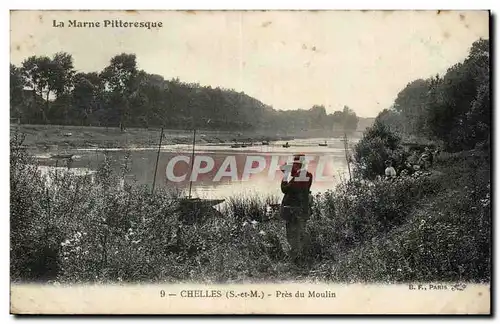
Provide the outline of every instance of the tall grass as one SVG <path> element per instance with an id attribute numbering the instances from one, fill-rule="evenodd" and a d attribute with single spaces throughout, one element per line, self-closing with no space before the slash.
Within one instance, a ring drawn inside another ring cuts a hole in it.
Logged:
<path id="1" fill-rule="evenodd" d="M 158 188 L 154 193 L 146 186 L 118 185 L 125 172 L 113 173 L 106 162 L 100 167 L 94 180 L 65 173 L 49 173 L 52 185 L 48 186 L 35 164 L 23 151 L 12 151 L 11 158 L 11 276 L 13 281 L 74 282 L 152 282 L 181 281 L 217 282 L 266 281 L 303 278 L 342 281 L 471 280 L 475 281 L 490 280 L 490 212 L 489 166 L 483 160 L 449 157 L 439 162 L 445 175 L 418 173 L 391 181 L 369 181 L 357 180 L 342 183 L 336 189 L 317 195 L 314 200 L 312 216 L 307 225 L 306 257 L 302 265 L 289 262 L 284 223 L 269 206 L 280 203 L 278 197 L 247 196 L 230 198 L 220 213 L 188 226 L 182 220 L 176 192 Z"/>

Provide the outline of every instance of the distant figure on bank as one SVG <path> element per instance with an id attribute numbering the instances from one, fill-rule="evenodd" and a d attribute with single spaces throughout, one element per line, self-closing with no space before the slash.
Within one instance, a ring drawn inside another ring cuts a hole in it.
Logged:
<path id="1" fill-rule="evenodd" d="M 422 169 L 427 169 L 432 166 L 433 162 L 433 154 L 430 149 L 429 147 L 426 147 L 420 158 L 419 164 L 424 168 Z"/>
<path id="2" fill-rule="evenodd" d="M 412 153 L 408 159 L 408 163 L 414 171 L 416 171 L 420 170 L 420 157 L 419 152 L 415 150 Z"/>
<path id="3" fill-rule="evenodd" d="M 391 179 L 397 176 L 397 174 L 393 166 L 392 167 L 392 162 L 389 160 L 388 160 L 384 162 L 386 167 L 385 169 L 385 173 L 386 179 Z"/>
<path id="4" fill-rule="evenodd" d="M 282 219 L 286 221 L 286 232 L 287 240 L 291 248 L 290 256 L 294 262 L 299 260 L 301 256 L 304 240 L 305 225 L 310 216 L 310 189 L 312 184 L 313 178 L 312 174 L 305 169 L 304 160 L 304 155 L 299 154 L 294 156 L 294 161 L 289 171 L 284 169 L 285 175 L 281 183 L 281 190 L 284 195 L 281 205 L 280 211 Z M 290 181 L 285 177 L 288 172 L 290 175 Z"/>

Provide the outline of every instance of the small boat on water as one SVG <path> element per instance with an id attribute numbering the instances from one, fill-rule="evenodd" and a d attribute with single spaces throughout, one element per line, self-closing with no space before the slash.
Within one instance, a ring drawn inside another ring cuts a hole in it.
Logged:
<path id="1" fill-rule="evenodd" d="M 178 201 L 180 205 L 185 207 L 187 206 L 208 207 L 212 207 L 217 205 L 225 201 L 225 199 L 206 199 L 196 198 L 182 197 L 184 198 L 179 198 Z"/>
<path id="2" fill-rule="evenodd" d="M 290 146 L 288 142 L 287 142 L 282 146 L 285 148 L 289 148 Z"/>
<path id="3" fill-rule="evenodd" d="M 325 141 L 324 143 L 320 143 L 317 145 L 322 146 L 326 147 L 327 146 L 327 142 Z"/>
<path id="4" fill-rule="evenodd" d="M 214 207 L 217 205 L 225 201 L 225 199 L 209 199 L 195 198 L 191 196 L 192 180 L 189 181 L 189 192 L 187 196 L 177 198 L 178 206 L 179 220 L 185 224 L 190 225 L 198 222 L 202 222 L 207 219 L 215 217 L 220 217 L 223 215 Z M 193 139 L 191 160 L 194 161 L 196 130 L 195 128 L 193 131 Z M 241 144 L 234 143 L 231 147 L 241 147 Z M 161 139 L 163 135 L 163 128 L 160 137 L 160 141 L 159 148 L 161 147 Z M 191 174 L 193 171 L 193 164 L 191 164 Z M 159 157 L 160 148 L 158 150 L 158 155 Z M 155 177 L 156 175 L 156 169 L 155 171 Z"/>
<path id="5" fill-rule="evenodd" d="M 262 145 L 269 145 L 269 142 L 268 141 L 264 141 L 263 140 Z"/>
<path id="6" fill-rule="evenodd" d="M 240 144 L 233 144 L 229 147 L 234 148 L 239 148 L 244 147 Z"/>
<path id="7" fill-rule="evenodd" d="M 28 149 L 28 147 L 26 146 L 24 146 L 20 145 L 22 146 L 17 146 L 11 147 L 11 150 L 16 151 L 24 151 Z"/>
<path id="8" fill-rule="evenodd" d="M 74 154 L 52 154 L 49 156 L 53 159 L 72 159 L 74 156 Z"/>

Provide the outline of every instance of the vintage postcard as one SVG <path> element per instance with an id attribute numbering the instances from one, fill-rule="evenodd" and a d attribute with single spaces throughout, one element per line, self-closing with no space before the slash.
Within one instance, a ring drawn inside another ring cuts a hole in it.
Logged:
<path id="1" fill-rule="evenodd" d="M 12 10 L 10 20 L 10 314 L 491 314 L 490 287 L 492 264 L 490 34 L 490 12 L 485 10 L 325 11 L 201 11 Z"/>

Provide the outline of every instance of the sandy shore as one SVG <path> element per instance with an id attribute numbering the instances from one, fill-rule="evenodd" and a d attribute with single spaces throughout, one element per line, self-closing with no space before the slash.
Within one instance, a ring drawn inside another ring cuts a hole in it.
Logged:
<path id="1" fill-rule="evenodd" d="M 60 147 L 73 148 L 112 147 L 149 147 L 158 145 L 161 129 L 156 129 L 130 128 L 123 132 L 118 128 L 75 126 L 41 125 L 17 125 L 13 124 L 11 127 L 11 137 L 17 133 L 22 134 L 24 138 L 23 146 L 30 148 L 43 148 L 47 149 L 54 146 Z M 235 143 L 256 143 L 260 144 L 264 141 L 292 140 L 292 136 L 276 134 L 249 132 L 237 132 L 202 130 L 196 131 L 196 144 L 227 144 L 228 146 Z M 164 137 L 161 145 L 187 144 L 191 144 L 193 140 L 193 132 L 184 130 L 172 130 L 168 129 L 164 131 Z"/>

